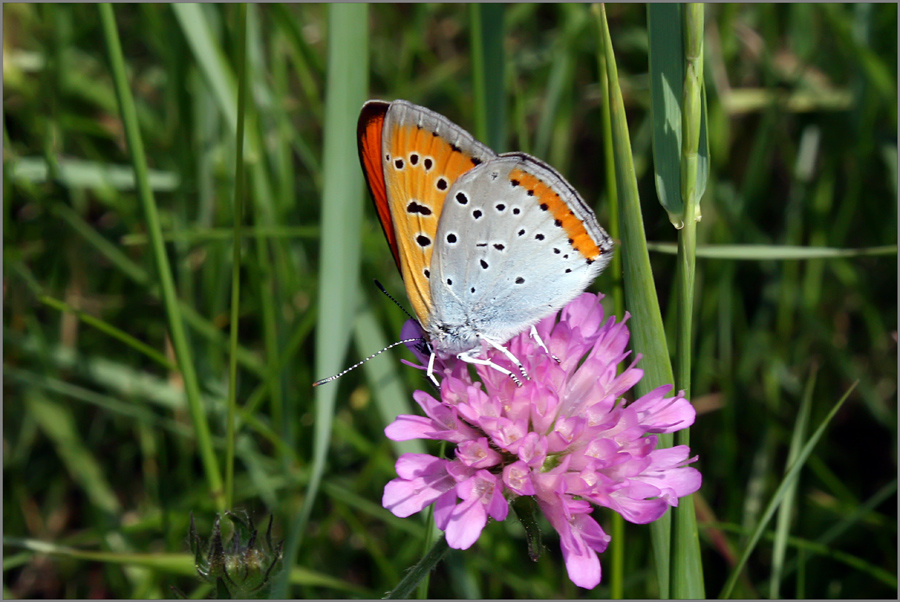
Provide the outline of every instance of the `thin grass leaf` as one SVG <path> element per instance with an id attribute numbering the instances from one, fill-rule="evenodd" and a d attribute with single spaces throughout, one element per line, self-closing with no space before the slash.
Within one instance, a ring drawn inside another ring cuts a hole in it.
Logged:
<path id="1" fill-rule="evenodd" d="M 824 433 L 827 427 L 852 392 L 858 383 L 854 383 L 837 402 L 801 450 L 796 460 L 782 480 L 772 497 L 756 526 L 744 549 L 736 567 L 731 573 L 719 596 L 721 598 L 729 598 L 739 575 L 754 549 L 775 511 L 782 502 L 785 494 L 789 488 L 796 480 L 807 459 Z"/>
<path id="2" fill-rule="evenodd" d="M 358 280 L 363 191 L 362 176 L 356 162 L 356 119 L 366 96 L 368 76 L 367 5 L 335 4 L 329 6 L 328 80 L 326 86 L 323 165 L 325 185 L 322 196 L 321 283 L 319 291 L 315 368 L 317 375 L 333 374 L 339 371 L 346 356 L 359 297 Z M 314 433 L 312 472 L 303 506 L 291 527 L 285 546 L 284 562 L 289 568 L 293 565 L 314 504 L 325 468 L 338 390 L 338 386 L 322 386 L 315 389 L 316 419 Z M 276 596 L 284 597 L 288 592 L 283 580 L 273 590 Z"/>
<path id="3" fill-rule="evenodd" d="M 884 569 L 858 557 L 817 541 L 811 541 L 792 536 L 787 539 L 788 545 L 802 552 L 832 559 L 860 571 L 890 587 L 896 589 L 898 585 L 896 574 Z M 708 527 L 743 535 L 747 535 L 749 531 L 739 525 L 728 523 L 711 523 Z M 773 543 L 778 535 L 772 531 L 764 531 L 760 538 Z"/>
<path id="4" fill-rule="evenodd" d="M 156 262 L 159 281 L 169 320 L 169 327 L 181 374 L 184 382 L 193 424 L 197 434 L 197 442 L 210 492 L 220 509 L 224 509 L 224 501 L 221 476 L 211 440 L 211 436 L 200 397 L 199 385 L 193 365 L 193 355 L 184 331 L 180 310 L 162 237 L 157 208 L 147 181 L 147 165 L 132 98 L 125 74 L 124 59 L 118 37 L 112 6 L 108 4 L 101 4 L 99 8 L 104 35 L 109 55 L 116 92 L 137 181 L 139 194 L 146 221 L 146 225 L 151 236 L 153 253 Z"/>
<path id="5" fill-rule="evenodd" d="M 70 477 L 80 485 L 91 504 L 112 518 L 121 512 L 121 506 L 113 488 L 104 474 L 103 466 L 85 444 L 76 427 L 75 420 L 70 408 L 50 400 L 35 390 L 30 388 L 23 397 L 31 415 L 36 419 L 42 431 L 52 443 L 59 458 L 65 466 Z"/>
<path id="6" fill-rule="evenodd" d="M 110 324 L 73 307 L 64 302 L 42 294 L 39 298 L 40 302 L 62 312 L 66 312 L 77 316 L 79 320 L 114 338 L 149 358 L 167 370 L 174 371 L 178 368 L 167 359 L 163 354 Z"/>
<path id="7" fill-rule="evenodd" d="M 57 158 L 58 172 L 54 177 L 64 186 L 70 188 L 101 189 L 109 187 L 121 191 L 130 191 L 136 188 L 133 168 L 129 166 L 109 165 L 73 158 Z M 48 182 L 50 169 L 45 158 L 30 157 L 10 159 L 8 170 L 13 180 L 40 184 Z M 170 192 L 176 190 L 181 184 L 178 173 L 149 169 L 148 174 L 148 182 L 152 190 L 159 192 Z"/>
<path id="8" fill-rule="evenodd" d="M 780 598 L 780 584 L 783 574 L 785 556 L 790 530 L 792 516 L 796 510 L 796 498 L 798 481 L 796 481 L 786 489 L 783 502 L 779 508 L 773 549 L 772 568 L 769 591 L 771 600 Z M 786 463 L 785 472 L 795 463 L 807 433 L 818 367 L 814 366 L 809 375 L 803 395 L 791 439 L 790 446 Z"/>
<path id="9" fill-rule="evenodd" d="M 889 245 L 857 249 L 846 249 L 818 247 L 780 245 L 763 245 L 743 244 L 739 245 L 725 244 L 696 245 L 696 257 L 714 259 L 760 261 L 804 260 L 843 257 L 878 256 L 889 256 L 897 254 L 898 245 Z M 677 254 L 677 243 L 647 242 L 648 250 L 668 254 Z"/>
<path id="10" fill-rule="evenodd" d="M 655 286 L 649 261 L 631 150 L 631 146 L 616 64 L 604 8 L 595 6 L 594 11 L 600 27 L 599 43 L 606 57 L 617 190 L 621 213 L 619 217 L 622 239 L 621 247 L 617 251 L 622 257 L 626 306 L 631 315 L 630 328 L 632 349 L 643 356 L 640 364 L 645 374 L 635 387 L 635 396 L 642 396 L 657 387 L 674 382 Z M 650 525 L 661 598 L 669 596 L 670 513 Z M 671 446 L 672 436 L 663 434 L 658 437 L 661 448 Z"/>
<path id="11" fill-rule="evenodd" d="M 498 153 L 506 152 L 506 104 L 503 43 L 505 6 L 501 4 L 487 3 L 474 3 L 469 5 L 473 91 L 473 96 L 475 111 L 475 137 L 483 142 Z"/>
<path id="12" fill-rule="evenodd" d="M 66 557 L 89 562 L 97 562 L 116 565 L 133 565 L 155 570 L 166 574 L 186 576 L 197 576 L 193 554 L 169 554 L 163 553 L 143 554 L 93 551 L 83 550 L 32 539 L 7 537 L 3 536 L 3 545 L 22 548 L 35 553 Z M 362 596 L 368 595 L 368 591 L 345 581 L 328 575 L 300 567 L 295 567 L 289 571 L 288 580 L 295 585 L 327 588 Z"/>
<path id="13" fill-rule="evenodd" d="M 191 48 L 195 59 L 205 80 L 211 89 L 224 121 L 234 135 L 236 134 L 237 122 L 237 88 L 234 75 L 220 46 L 214 38 L 213 31 L 203 10 L 202 5 L 194 3 L 178 3 L 170 5 Z M 248 147 L 248 151 L 255 155 L 256 147 Z"/>
<path id="14" fill-rule="evenodd" d="M 247 30 L 247 4 L 243 3 L 238 6 L 237 30 L 238 44 L 238 88 L 235 166 L 235 183 L 233 207 L 232 275 L 230 326 L 228 405 L 226 423 L 225 494 L 225 506 L 230 509 L 233 504 L 234 465 L 236 432 L 235 417 L 237 405 L 237 355 L 240 306 L 240 277 L 242 238 L 244 187 L 244 158 L 243 151 L 245 118 L 245 107 L 248 87 L 245 69 L 247 58 L 246 40 Z"/>
<path id="15" fill-rule="evenodd" d="M 682 5 L 675 3 L 652 3 L 647 5 L 648 34 L 650 42 L 649 63 L 652 101 L 653 139 L 653 163 L 657 197 L 669 216 L 670 222 L 678 228 L 683 222 L 684 206 L 681 187 L 682 104 L 684 81 L 684 63 L 682 35 Z"/>
<path id="16" fill-rule="evenodd" d="M 438 563 L 449 550 L 449 545 L 444 537 L 440 537 L 428 553 L 422 559 L 418 564 L 409 569 L 402 581 L 390 592 L 383 599 L 405 599 L 409 598 L 417 584 L 428 576 Z"/>
<path id="17" fill-rule="evenodd" d="M 609 80 L 607 74 L 606 56 L 598 47 L 597 58 L 601 91 L 606 195 L 610 218 L 609 225 L 609 234 L 613 240 L 619 240 L 619 202 L 617 197 L 610 110 Z M 611 599 L 622 599 L 624 595 L 626 544 L 624 518 L 615 512 L 612 518 L 611 540 L 607 551 L 610 556 L 610 569 L 606 572 L 609 576 L 606 581 L 609 585 Z M 609 267 L 614 284 L 612 294 L 614 302 L 615 313 L 620 319 L 625 315 L 624 293 L 622 285 L 622 259 L 620 254 L 615 253 Z M 623 368 L 619 365 L 618 372 Z"/>
<path id="18" fill-rule="evenodd" d="M 68 398 L 90 404 L 105 411 L 124 416 L 157 429 L 164 429 L 180 437 L 193 438 L 193 432 L 185 425 L 170 419 L 162 418 L 146 407 L 133 403 L 128 403 L 114 397 L 106 395 L 48 376 L 22 370 L 9 366 L 3 366 L 3 373 L 4 377 Z"/>

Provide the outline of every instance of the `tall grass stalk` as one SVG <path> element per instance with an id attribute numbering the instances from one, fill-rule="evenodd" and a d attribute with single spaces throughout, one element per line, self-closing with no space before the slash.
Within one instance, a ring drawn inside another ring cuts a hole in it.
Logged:
<path id="1" fill-rule="evenodd" d="M 113 8 L 109 3 L 102 3 L 99 7 L 101 25 L 109 56 L 112 75 L 129 150 L 134 170 L 138 193 L 144 213 L 145 223 L 150 239 L 167 316 L 170 334 L 183 381 L 206 480 L 215 505 L 220 512 L 226 508 L 222 479 L 200 393 L 200 389 L 193 362 L 193 355 L 183 325 L 180 308 L 165 248 L 157 207 L 148 181 L 147 166 L 134 103 L 126 77 L 124 60 L 116 26 Z"/>
<path id="2" fill-rule="evenodd" d="M 237 403 L 237 359 L 239 311 L 240 307 L 240 274 L 242 239 L 244 184 L 244 167 L 243 146 L 244 136 L 246 93 L 247 88 L 245 72 L 246 61 L 247 5 L 243 2 L 239 6 L 237 22 L 238 59 L 237 90 L 238 88 L 235 166 L 235 185 L 233 207 L 233 242 L 229 364 L 229 386 L 227 420 L 225 478 L 226 507 L 231 509 L 233 502 L 235 443 L 235 419 Z"/>
<path id="3" fill-rule="evenodd" d="M 682 6 L 684 69 L 684 83 L 682 99 L 681 195 L 683 204 L 683 227 L 679 230 L 676 281 L 677 305 L 675 383 L 676 389 L 684 390 L 687 398 L 691 398 L 692 322 L 694 299 L 696 252 L 696 225 L 700 218 L 699 195 L 702 183 L 698 181 L 699 151 L 700 146 L 703 76 L 703 4 L 691 3 Z M 672 594 L 674 598 L 704 599 L 703 569 L 700 557 L 699 542 L 693 496 L 685 496 L 675 510 L 672 552 Z M 690 430 L 684 429 L 676 433 L 676 444 L 690 446 Z"/>

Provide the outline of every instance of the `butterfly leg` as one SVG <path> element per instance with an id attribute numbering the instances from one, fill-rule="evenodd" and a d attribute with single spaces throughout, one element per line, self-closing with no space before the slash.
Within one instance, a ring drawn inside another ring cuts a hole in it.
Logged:
<path id="1" fill-rule="evenodd" d="M 481 351 L 478 349 L 474 349 L 458 354 L 456 357 L 462 361 L 473 364 L 488 366 L 508 376 L 513 379 L 517 386 L 521 387 L 522 385 L 521 381 L 511 372 L 486 358 L 481 358 L 475 355 Z"/>
<path id="2" fill-rule="evenodd" d="M 558 357 L 551 353 L 546 345 L 541 338 L 536 329 L 532 324 L 530 331 L 530 336 L 552 359 L 556 361 L 557 364 L 561 363 L 561 361 Z"/>
<path id="3" fill-rule="evenodd" d="M 440 388 L 440 384 L 434 375 L 434 366 L 436 354 L 432 351 L 430 355 L 426 375 L 439 390 Z"/>
<path id="4" fill-rule="evenodd" d="M 531 380 L 524 368 L 523 364 L 507 348 L 496 342 L 490 339 L 482 337 L 482 340 L 502 353 L 513 363 L 517 366 L 524 379 Z"/>

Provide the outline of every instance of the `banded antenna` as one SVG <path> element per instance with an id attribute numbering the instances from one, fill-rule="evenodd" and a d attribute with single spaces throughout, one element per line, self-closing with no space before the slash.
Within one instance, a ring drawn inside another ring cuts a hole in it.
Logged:
<path id="1" fill-rule="evenodd" d="M 401 344 L 411 343 L 416 341 L 425 342 L 424 338 L 419 337 L 401 340 L 393 343 L 337 374 L 314 382 L 312 386 L 315 387 L 322 385 L 337 379 L 349 372 L 357 368 L 366 362 L 386 351 Z M 379 290 L 390 299 L 411 319 L 416 320 L 395 298 L 388 293 L 380 282 L 376 279 L 374 281 Z"/>
<path id="2" fill-rule="evenodd" d="M 335 375 L 314 382 L 312 386 L 314 387 L 322 385 L 337 379 L 349 372 L 357 368 L 366 362 L 374 358 L 384 352 L 399 345 L 424 340 L 420 337 L 414 338 L 406 339 L 395 342 L 376 352 L 355 364 Z"/>
<path id="3" fill-rule="evenodd" d="M 373 280 L 375 284 L 381 292 L 391 300 L 411 319 L 416 320 L 403 306 L 400 302 L 399 302 L 389 293 L 386 290 L 380 282 L 376 279 Z"/>

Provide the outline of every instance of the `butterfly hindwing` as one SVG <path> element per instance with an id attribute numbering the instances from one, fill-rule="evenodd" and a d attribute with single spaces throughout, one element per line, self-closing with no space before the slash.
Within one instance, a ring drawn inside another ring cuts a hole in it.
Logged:
<path id="1" fill-rule="evenodd" d="M 436 278 L 432 286 L 435 324 L 472 324 L 485 336 L 503 341 L 568 303 L 585 288 L 610 260 L 612 244 L 607 234 L 597 223 L 593 213 L 562 176 L 541 161 L 523 153 L 510 153 L 488 161 L 461 176 L 449 191 L 437 237 L 432 265 Z"/>

